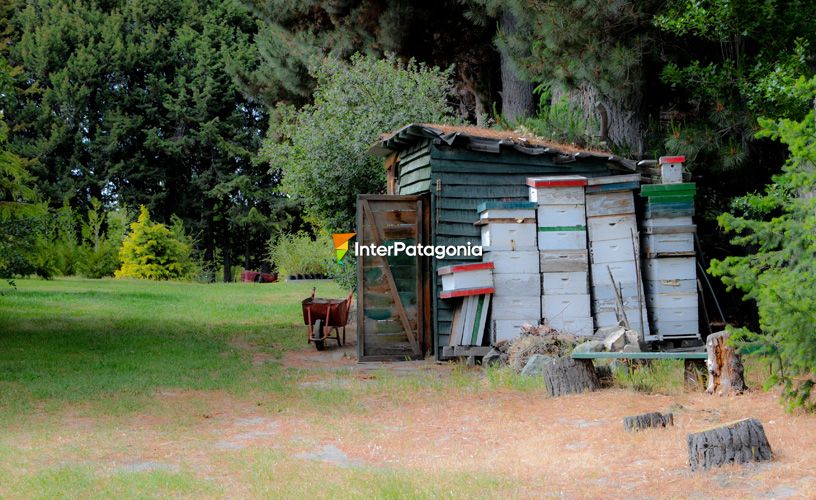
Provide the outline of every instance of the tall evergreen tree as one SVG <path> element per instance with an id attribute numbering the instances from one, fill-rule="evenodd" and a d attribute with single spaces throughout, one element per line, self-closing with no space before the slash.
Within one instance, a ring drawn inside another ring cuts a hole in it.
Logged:
<path id="1" fill-rule="evenodd" d="M 228 265 L 235 241 L 240 241 L 238 220 L 254 210 L 266 218 L 275 202 L 275 179 L 252 161 L 266 127 L 267 116 L 261 102 L 244 97 L 232 75 L 256 63 L 252 39 L 258 27 L 245 8 L 231 1 L 159 0 L 130 1 L 62 0 L 31 0 L 12 20 L 18 36 L 11 42 L 10 57 L 24 69 L 13 115 L 13 142 L 17 151 L 34 160 L 31 170 L 43 195 L 54 206 L 62 205 L 63 197 L 82 209 L 93 198 L 136 206 L 144 203 L 159 220 L 169 220 L 170 214 L 179 214 L 201 237 L 208 259 L 213 260 L 218 246 Z"/>

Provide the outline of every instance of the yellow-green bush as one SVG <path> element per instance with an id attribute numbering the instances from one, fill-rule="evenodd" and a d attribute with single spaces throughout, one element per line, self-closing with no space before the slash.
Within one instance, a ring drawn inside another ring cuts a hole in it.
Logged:
<path id="1" fill-rule="evenodd" d="M 154 222 L 150 218 L 149 212 L 145 206 L 141 206 L 138 220 L 130 225 L 130 232 L 124 241 L 120 253 L 121 267 L 114 275 L 119 278 L 124 277 L 158 280 L 190 279 L 195 271 L 195 266 L 191 256 L 192 248 L 188 243 L 180 238 L 177 231 L 173 231 L 163 224 Z"/>

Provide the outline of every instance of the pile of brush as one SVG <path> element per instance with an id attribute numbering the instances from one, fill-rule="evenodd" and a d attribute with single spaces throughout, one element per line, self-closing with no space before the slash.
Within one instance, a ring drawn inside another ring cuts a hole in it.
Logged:
<path id="1" fill-rule="evenodd" d="M 497 364 L 508 365 L 516 372 L 521 372 L 527 364 L 531 357 L 538 354 L 553 358 L 568 356 L 576 344 L 576 338 L 572 335 L 562 333 L 547 325 L 536 325 L 526 324 L 521 327 L 521 335 L 511 340 L 499 341 L 483 360 L 483 365 Z"/>

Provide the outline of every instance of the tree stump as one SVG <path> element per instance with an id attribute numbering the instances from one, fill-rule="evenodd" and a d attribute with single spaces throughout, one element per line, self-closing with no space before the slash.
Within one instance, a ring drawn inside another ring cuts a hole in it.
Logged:
<path id="1" fill-rule="evenodd" d="M 707 393 L 722 395 L 732 393 L 740 394 L 747 389 L 744 380 L 742 363 L 740 357 L 736 352 L 734 348 L 727 344 L 729 333 L 722 331 L 708 336 L 706 344 L 708 358 L 707 367 L 709 372 Z"/>
<path id="2" fill-rule="evenodd" d="M 629 432 L 636 432 L 647 428 L 664 427 L 673 426 L 673 413 L 668 413 L 664 414 L 657 412 L 648 413 L 634 416 L 625 417 L 623 422 L 625 430 Z"/>
<path id="3" fill-rule="evenodd" d="M 689 464 L 692 470 L 707 469 L 730 463 L 745 463 L 772 460 L 773 454 L 762 425 L 757 419 L 748 418 L 718 427 L 688 435 Z"/>
<path id="4" fill-rule="evenodd" d="M 591 359 L 573 359 L 569 357 L 561 357 L 552 360 L 543 367 L 542 375 L 545 379 L 549 394 L 555 397 L 567 394 L 573 394 L 597 390 L 601 386 Z"/>

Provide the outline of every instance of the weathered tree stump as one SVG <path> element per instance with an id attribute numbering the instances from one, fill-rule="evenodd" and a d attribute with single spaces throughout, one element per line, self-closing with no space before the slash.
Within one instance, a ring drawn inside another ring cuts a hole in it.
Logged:
<path id="1" fill-rule="evenodd" d="M 722 395 L 732 393 L 740 394 L 747 389 L 744 381 L 743 366 L 740 357 L 736 352 L 734 348 L 727 344 L 729 333 L 722 331 L 708 336 L 706 343 L 708 357 L 707 366 L 709 372 L 707 393 Z"/>
<path id="2" fill-rule="evenodd" d="M 561 357 L 552 360 L 543 367 L 542 375 L 545 379 L 548 391 L 551 396 L 559 396 L 567 394 L 573 394 L 597 390 L 601 386 L 591 360 L 581 359 L 576 360 L 569 357 Z"/>
<path id="3" fill-rule="evenodd" d="M 773 454 L 762 425 L 757 419 L 749 418 L 700 432 L 688 435 L 689 464 L 692 470 L 707 469 L 730 463 L 745 463 L 772 460 Z"/>
<path id="4" fill-rule="evenodd" d="M 664 427 L 673 426 L 673 413 L 668 413 L 664 414 L 657 412 L 652 412 L 634 416 L 625 417 L 623 422 L 625 430 L 629 432 L 636 432 L 647 428 Z"/>

